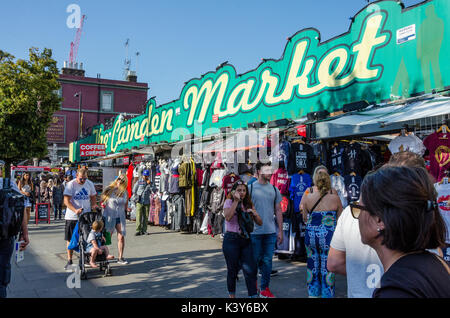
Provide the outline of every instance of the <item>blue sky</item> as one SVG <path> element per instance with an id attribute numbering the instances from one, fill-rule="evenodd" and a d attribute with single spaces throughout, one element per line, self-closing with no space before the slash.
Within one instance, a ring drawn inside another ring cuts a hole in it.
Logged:
<path id="1" fill-rule="evenodd" d="M 314 27 L 320 31 L 323 41 L 346 32 L 351 24 L 349 19 L 367 4 L 367 0 L 194 0 L 187 1 L 179 0 L 94 0 L 70 1 L 60 0 L 38 0 L 2 1 L 0 8 L 0 48 L 19 58 L 26 58 L 30 47 L 51 48 L 60 68 L 69 57 L 70 43 L 75 37 L 76 29 L 69 29 L 66 23 L 69 14 L 65 11 L 70 4 L 77 4 L 87 17 L 80 43 L 77 60 L 85 64 L 86 76 L 95 77 L 99 72 L 102 78 L 122 79 L 125 56 L 125 39 L 130 38 L 129 55 L 132 61 L 132 69 L 136 68 L 136 52 L 140 52 L 138 68 L 138 81 L 149 83 L 149 97 L 156 96 L 157 104 L 162 104 L 178 99 L 185 82 L 212 70 L 226 60 L 234 66 L 239 74 L 253 69 L 260 63 L 262 58 L 280 58 L 286 44 L 286 38 L 305 28 Z M 423 1 L 417 0 L 402 0 L 407 7 Z"/>

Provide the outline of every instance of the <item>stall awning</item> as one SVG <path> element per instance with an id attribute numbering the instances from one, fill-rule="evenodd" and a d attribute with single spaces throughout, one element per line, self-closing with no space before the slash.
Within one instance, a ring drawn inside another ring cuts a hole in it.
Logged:
<path id="1" fill-rule="evenodd" d="M 417 120 L 425 120 L 450 114 L 450 97 L 432 97 L 419 101 L 397 105 L 381 107 L 377 107 L 363 111 L 350 113 L 337 118 L 315 123 L 315 139 L 325 139 L 355 136 L 372 135 L 376 133 L 383 134 L 401 130 L 405 124 L 413 126 Z"/>

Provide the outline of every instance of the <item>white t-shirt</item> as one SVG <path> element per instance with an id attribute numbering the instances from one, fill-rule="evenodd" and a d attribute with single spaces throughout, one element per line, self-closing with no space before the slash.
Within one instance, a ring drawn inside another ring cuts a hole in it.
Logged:
<path id="1" fill-rule="evenodd" d="M 371 298 L 374 290 L 377 286 L 384 272 L 382 264 L 378 257 L 377 253 L 369 246 L 362 243 L 359 227 L 358 220 L 354 218 L 351 213 L 350 206 L 343 210 L 338 220 L 337 224 L 330 246 L 335 249 L 346 253 L 347 293 L 349 298 Z"/>
<path id="2" fill-rule="evenodd" d="M 403 151 L 410 151 L 420 155 L 421 155 L 422 157 L 426 150 L 426 148 L 423 143 L 422 140 L 413 134 L 409 134 L 411 135 L 403 136 L 399 136 L 392 140 L 389 145 L 388 147 L 392 154 L 394 154 Z"/>
<path id="3" fill-rule="evenodd" d="M 449 202 L 450 198 L 450 183 L 445 183 L 445 182 L 441 184 L 437 183 L 435 184 L 435 188 L 438 194 L 437 200 L 439 208 L 440 211 L 446 225 L 447 230 L 446 243 L 450 245 L 450 206 Z"/>
<path id="4" fill-rule="evenodd" d="M 94 185 L 90 180 L 86 180 L 83 185 L 78 184 L 77 180 L 75 179 L 67 183 L 64 191 L 64 195 L 71 197 L 70 201 L 75 209 L 84 208 L 83 213 L 91 211 L 91 204 L 90 197 L 97 194 Z M 75 212 L 68 208 L 67 208 L 65 216 L 65 220 L 78 220 L 78 216 Z"/>

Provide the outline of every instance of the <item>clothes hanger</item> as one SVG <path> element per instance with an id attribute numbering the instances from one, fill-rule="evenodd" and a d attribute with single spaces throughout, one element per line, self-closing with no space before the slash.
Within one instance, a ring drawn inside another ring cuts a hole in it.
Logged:
<path id="1" fill-rule="evenodd" d="M 450 131 L 449 127 L 448 126 L 444 124 L 445 125 L 443 125 L 435 132 L 439 133 L 441 132 L 445 134 L 445 133 L 449 133 Z"/>
<path id="2" fill-rule="evenodd" d="M 350 176 L 356 176 L 356 174 L 353 170 L 350 174 Z"/>
<path id="3" fill-rule="evenodd" d="M 334 175 L 336 176 L 340 176 L 340 173 L 339 172 L 335 172 Z"/>
<path id="4" fill-rule="evenodd" d="M 300 175 L 304 174 L 304 170 L 301 170 L 297 173 L 300 174 L 302 174 Z"/>

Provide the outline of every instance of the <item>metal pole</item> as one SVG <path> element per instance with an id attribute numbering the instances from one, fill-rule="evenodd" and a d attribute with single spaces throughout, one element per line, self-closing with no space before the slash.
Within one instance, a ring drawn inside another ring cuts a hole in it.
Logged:
<path id="1" fill-rule="evenodd" d="M 82 95 L 80 90 L 78 97 L 79 97 L 79 126 L 78 124 L 79 129 L 79 133 L 78 137 L 81 137 L 81 111 L 82 99 Z"/>

